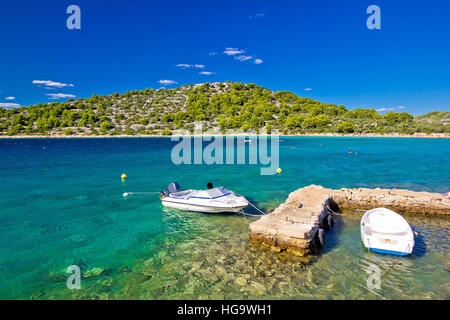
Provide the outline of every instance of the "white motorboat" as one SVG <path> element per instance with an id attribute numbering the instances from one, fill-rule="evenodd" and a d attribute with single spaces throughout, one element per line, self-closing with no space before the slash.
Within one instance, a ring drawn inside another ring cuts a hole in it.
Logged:
<path id="1" fill-rule="evenodd" d="M 248 206 L 250 204 L 245 197 L 236 195 L 235 193 L 222 187 L 213 188 L 205 190 L 194 190 L 190 189 L 181 191 L 177 182 L 173 182 L 168 186 L 168 190 L 162 191 L 160 197 L 163 206 L 184 210 L 191 211 L 211 213 L 232 212 L 237 212 Z"/>
<path id="2" fill-rule="evenodd" d="M 244 138 L 243 140 L 239 139 L 237 140 L 239 144 L 240 143 L 250 143 L 248 144 L 252 143 L 252 140 L 248 138 Z"/>
<path id="3" fill-rule="evenodd" d="M 414 234 L 408 222 L 401 216 L 395 212 L 386 208 L 378 208 L 367 211 L 361 219 L 361 238 L 364 244 L 369 250 L 380 253 L 399 255 L 410 255 L 415 244 L 414 239 Z"/>

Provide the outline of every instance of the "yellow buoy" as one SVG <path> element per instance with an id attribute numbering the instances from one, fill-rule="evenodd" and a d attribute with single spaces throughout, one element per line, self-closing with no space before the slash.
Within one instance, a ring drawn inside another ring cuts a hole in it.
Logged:
<path id="1" fill-rule="evenodd" d="M 277 174 L 278 172 L 280 174 L 282 171 L 281 167 L 280 169 L 279 167 L 277 170 Z"/>
<path id="2" fill-rule="evenodd" d="M 124 172 L 121 176 L 121 179 L 126 179 L 127 177 L 127 176 Z"/>

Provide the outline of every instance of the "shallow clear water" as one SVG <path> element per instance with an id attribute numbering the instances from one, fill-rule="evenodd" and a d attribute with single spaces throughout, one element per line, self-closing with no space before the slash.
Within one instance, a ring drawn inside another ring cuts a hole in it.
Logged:
<path id="1" fill-rule="evenodd" d="M 122 197 L 123 192 L 142 191 L 159 191 L 174 179 L 187 188 L 203 188 L 208 180 L 244 195 L 266 211 L 272 209 L 285 200 L 289 192 L 312 183 L 331 188 L 352 187 L 406 188 L 419 191 L 448 192 L 450 188 L 450 141 L 446 139 L 347 138 L 282 138 L 280 145 L 280 166 L 283 170 L 282 175 L 260 176 L 260 165 L 173 165 L 170 159 L 170 151 L 175 142 L 162 138 L 98 139 L 32 139 L 0 140 L 2 182 L 0 190 L 0 271 L 3 277 L 0 283 L 0 299 L 113 298 L 153 299 L 186 298 L 332 299 L 433 298 L 449 299 L 450 295 L 449 218 L 440 216 L 405 215 L 407 221 L 421 233 L 412 256 L 401 258 L 394 267 L 382 280 L 380 290 L 366 290 L 367 268 L 376 264 L 384 274 L 396 257 L 368 253 L 362 245 L 359 234 L 360 213 L 348 212 L 326 236 L 326 246 L 320 255 L 301 258 L 284 253 L 275 253 L 266 248 L 249 244 L 248 224 L 255 219 L 232 215 L 211 215 L 163 209 L 157 194 Z M 81 290 L 67 290 L 65 269 L 72 264 L 80 266 L 83 274 Z M 124 171 L 129 177 L 124 183 L 119 177 Z"/>

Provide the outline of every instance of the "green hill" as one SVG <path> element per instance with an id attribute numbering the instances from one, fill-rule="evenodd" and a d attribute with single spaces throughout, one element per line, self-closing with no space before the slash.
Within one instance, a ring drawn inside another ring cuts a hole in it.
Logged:
<path id="1" fill-rule="evenodd" d="M 274 92 L 254 84 L 246 84 L 234 82 L 187 85 L 172 89 L 149 89 L 105 96 L 94 95 L 90 98 L 40 104 L 16 109 L 0 109 L 0 135 L 137 135 L 153 134 L 170 135 L 174 129 L 183 128 L 193 131 L 193 121 L 202 121 L 204 130 L 214 127 L 223 130 L 240 128 L 244 130 L 266 128 L 269 132 L 274 128 L 285 134 L 308 133 L 397 133 L 410 134 L 418 132 L 431 133 L 450 133 L 450 113 L 437 111 L 415 117 L 405 112 L 389 112 L 382 116 L 373 109 L 363 109 L 347 110 L 345 106 L 324 103 L 301 97 L 287 91 Z"/>

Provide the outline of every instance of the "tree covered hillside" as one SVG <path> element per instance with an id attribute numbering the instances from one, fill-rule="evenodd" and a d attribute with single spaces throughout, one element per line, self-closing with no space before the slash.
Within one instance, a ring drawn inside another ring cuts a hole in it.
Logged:
<path id="1" fill-rule="evenodd" d="M 388 112 L 383 116 L 373 109 L 361 109 L 349 110 L 343 105 L 326 104 L 285 91 L 274 92 L 257 85 L 232 82 L 187 85 L 172 89 L 149 89 L 105 96 L 94 95 L 90 98 L 40 104 L 16 109 L 0 109 L 0 135 L 7 135 L 136 135 L 155 134 L 170 135 L 173 130 L 179 128 L 193 130 L 194 121 L 202 121 L 204 130 L 214 127 L 222 130 L 239 128 L 244 130 L 266 128 L 269 132 L 274 128 L 285 134 L 308 133 L 399 133 L 410 134 L 418 132 L 430 133 L 435 132 L 443 132 L 450 133 L 450 112 L 435 112 L 415 117 L 405 112 Z"/>

